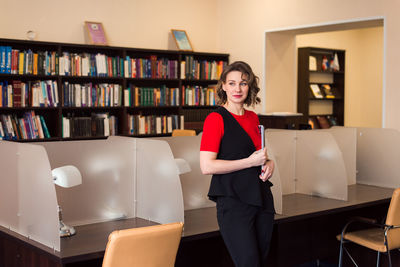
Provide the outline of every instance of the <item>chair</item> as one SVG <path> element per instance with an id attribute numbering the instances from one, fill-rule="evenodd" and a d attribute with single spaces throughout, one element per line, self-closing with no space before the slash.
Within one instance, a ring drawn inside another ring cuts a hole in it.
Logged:
<path id="1" fill-rule="evenodd" d="M 176 136 L 196 136 L 196 132 L 195 130 L 183 129 L 175 129 L 172 131 L 172 135 L 173 137 Z"/>
<path id="2" fill-rule="evenodd" d="M 347 223 L 344 227 L 341 234 L 336 237 L 340 242 L 339 267 L 342 267 L 343 251 L 345 251 L 355 266 L 359 266 L 357 264 L 344 245 L 345 243 L 352 242 L 370 249 L 377 251 L 377 261 L 376 266 L 379 266 L 380 262 L 380 254 L 384 252 L 388 257 L 389 266 L 392 267 L 390 252 L 391 250 L 400 248 L 400 188 L 397 188 L 393 193 L 387 214 L 385 223 L 379 224 L 374 220 L 363 218 L 355 218 Z M 350 232 L 347 232 L 347 228 L 354 222 L 358 222 L 370 225 L 374 226 L 368 229 Z"/>
<path id="3" fill-rule="evenodd" d="M 171 224 L 166 224 L 144 227 L 122 230 L 112 232 L 109 236 L 103 261 L 103 267 L 172 267 L 174 266 L 176 256 L 182 233 L 183 223 L 169 223 Z"/>

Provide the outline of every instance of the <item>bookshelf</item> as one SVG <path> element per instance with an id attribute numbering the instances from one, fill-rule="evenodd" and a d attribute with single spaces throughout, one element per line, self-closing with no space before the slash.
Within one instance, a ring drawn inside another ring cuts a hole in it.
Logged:
<path id="1" fill-rule="evenodd" d="M 169 136 L 174 128 L 194 129 L 198 132 L 202 130 L 203 121 L 208 114 L 216 108 L 214 90 L 223 67 L 229 62 L 229 54 L 146 49 L 20 40 L 0 39 L 0 139 L 23 141 L 75 140 L 103 138 L 108 135 L 115 135 L 141 137 Z"/>
<path id="2" fill-rule="evenodd" d="M 298 49 L 298 94 L 297 111 L 303 114 L 306 120 L 315 128 L 328 128 L 335 125 L 344 126 L 345 76 L 345 50 L 332 49 L 312 47 L 303 47 Z"/>

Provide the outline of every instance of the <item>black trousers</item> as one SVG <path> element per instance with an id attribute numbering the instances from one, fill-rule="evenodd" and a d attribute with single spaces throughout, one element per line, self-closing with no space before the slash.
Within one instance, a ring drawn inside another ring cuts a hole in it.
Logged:
<path id="1" fill-rule="evenodd" d="M 267 266 L 267 259 L 273 227 L 274 218 L 274 214 L 259 207 L 246 204 L 235 198 L 229 197 L 218 197 L 217 202 L 217 217 L 221 235 L 236 267 L 256 267 Z"/>

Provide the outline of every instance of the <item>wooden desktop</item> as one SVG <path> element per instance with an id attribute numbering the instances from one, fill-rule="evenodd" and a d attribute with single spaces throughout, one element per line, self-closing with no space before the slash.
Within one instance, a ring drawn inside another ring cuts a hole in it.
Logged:
<path id="1" fill-rule="evenodd" d="M 364 216 L 381 218 L 386 213 L 393 189 L 362 185 L 349 185 L 348 190 L 348 201 L 342 201 L 300 194 L 283 195 L 283 214 L 275 215 L 275 224 L 270 254 L 269 255 L 272 266 L 293 266 L 318 259 L 333 261 L 337 260 L 339 243 L 335 237 L 340 231 L 346 221 L 353 216 Z M 21 236 L 8 229 L 0 228 L 0 266 L 100 266 L 109 234 L 114 230 L 151 225 L 156 223 L 143 219 L 135 218 L 122 220 L 78 226 L 76 236 L 61 239 L 61 252 L 56 252 L 38 243 Z M 185 211 L 184 231 L 177 257 L 176 266 L 233 266 L 219 233 L 215 207 Z"/>

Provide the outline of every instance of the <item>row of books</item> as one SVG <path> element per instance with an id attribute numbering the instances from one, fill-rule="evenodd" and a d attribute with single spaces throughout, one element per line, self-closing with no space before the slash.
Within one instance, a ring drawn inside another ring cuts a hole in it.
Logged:
<path id="1" fill-rule="evenodd" d="M 118 84 L 110 84 L 106 83 L 96 84 L 90 83 L 80 84 L 65 82 L 63 84 L 63 105 L 66 107 L 101 107 L 122 106 L 122 85 Z"/>
<path id="2" fill-rule="evenodd" d="M 152 55 L 147 58 L 131 58 L 129 55 L 124 58 L 119 56 L 110 56 L 100 53 L 95 54 L 87 53 L 76 53 L 64 52 L 60 55 L 55 51 L 34 51 L 30 49 L 21 51 L 10 46 L 0 46 L 0 73 L 26 75 L 24 74 L 41 75 L 84 76 L 107 77 L 142 78 L 153 78 L 174 79 L 178 79 L 178 61 L 173 59 L 163 58 L 158 59 L 156 55 Z M 181 61 L 181 79 L 201 79 L 214 80 L 218 79 L 228 62 L 222 61 L 198 60 L 191 56 L 185 56 L 185 60 Z"/>
<path id="3" fill-rule="evenodd" d="M 138 87 L 132 84 L 123 92 L 122 85 L 118 84 L 99 83 L 101 84 L 87 83 L 82 84 L 76 83 L 72 83 L 65 81 L 62 86 L 63 104 L 64 107 L 98 107 L 125 106 L 131 107 L 150 106 L 178 106 L 179 104 L 192 106 L 205 105 L 215 105 L 216 90 L 216 86 L 201 87 L 203 86 L 182 86 L 182 100 L 179 88 L 170 88 L 165 85 L 158 87 Z M 57 82 L 52 80 L 23 82 L 23 81 L 14 80 L 10 82 L 6 81 L 0 81 L 0 107 L 57 107 L 59 104 L 59 100 Z"/>
<path id="4" fill-rule="evenodd" d="M 179 88 L 169 88 L 164 85 L 160 87 L 138 87 L 131 84 L 129 88 L 124 91 L 126 101 L 124 102 L 125 106 L 132 106 L 136 107 L 143 106 L 179 106 L 180 95 Z"/>
<path id="5" fill-rule="evenodd" d="M 11 115 L 1 114 L 0 117 L 0 139 L 5 140 L 22 140 L 44 138 L 51 138 L 50 134 L 43 116 L 39 115 L 35 115 L 35 111 L 32 111 L 24 113 L 23 117 L 18 118 L 15 114 Z"/>
<path id="6" fill-rule="evenodd" d="M 56 75 L 58 72 L 58 54 L 54 51 L 44 51 L 34 52 L 30 49 L 22 51 L 17 49 L 13 49 L 9 46 L 0 46 L 0 73 L 13 74 L 17 74 L 24 75 L 22 74 L 45 75 Z"/>
<path id="7" fill-rule="evenodd" d="M 200 122 L 201 126 L 201 129 L 205 118 L 206 118 L 208 114 L 216 110 L 215 109 L 214 107 L 210 107 L 212 108 L 196 109 L 194 113 L 193 110 L 183 110 L 183 111 L 185 118 L 185 122 L 186 128 L 190 128 L 187 126 L 189 122 Z M 197 127 L 193 127 L 191 128 L 195 128 Z"/>
<path id="8" fill-rule="evenodd" d="M 324 98 L 332 99 L 336 98 L 336 94 L 337 94 L 336 90 L 333 89 L 330 84 L 310 84 L 310 88 L 314 97 L 317 98 L 321 99 Z"/>
<path id="9" fill-rule="evenodd" d="M 165 79 L 178 79 L 178 60 L 171 60 L 164 58 L 157 59 L 157 56 L 153 55 L 149 59 L 141 58 L 131 58 L 127 56 L 124 62 L 125 75 L 123 76 L 126 78 L 142 78 Z"/>
<path id="10" fill-rule="evenodd" d="M 59 103 L 58 89 L 57 82 L 52 80 L 40 81 L 31 81 L 25 82 L 14 80 L 10 82 L 6 81 L 0 81 L 0 107 L 57 107 Z"/>
<path id="11" fill-rule="evenodd" d="M 111 115 L 111 116 L 107 113 L 92 113 L 90 117 L 86 116 L 76 116 L 73 114 L 68 114 L 62 117 L 62 137 L 65 138 L 88 137 L 101 137 L 113 135 L 118 135 L 118 121 L 117 117 Z"/>
<path id="12" fill-rule="evenodd" d="M 163 134 L 171 133 L 175 129 L 184 129 L 184 115 L 159 115 L 161 116 L 153 115 L 144 116 L 142 115 L 128 115 L 128 127 L 130 135 Z"/>
<path id="13" fill-rule="evenodd" d="M 212 106 L 216 105 L 216 86 L 210 86 L 206 87 L 198 86 L 183 86 L 182 89 L 184 93 L 183 92 L 182 101 L 182 105 L 195 106 L 204 105 L 208 105 Z"/>
<path id="14" fill-rule="evenodd" d="M 181 62 L 181 79 L 197 79 L 214 80 L 218 80 L 228 62 L 222 61 L 195 60 L 193 56 L 185 56 L 185 60 Z"/>
<path id="15" fill-rule="evenodd" d="M 59 60 L 59 75 L 66 76 L 89 76 L 112 77 L 121 77 L 121 62 L 122 58 L 116 57 L 109 57 L 104 54 L 99 53 L 95 54 L 83 53 L 78 54 L 76 53 L 63 52 Z"/>
<path id="16" fill-rule="evenodd" d="M 325 129 L 338 125 L 337 122 L 337 120 L 335 116 L 327 115 L 328 116 L 322 115 L 318 116 L 315 116 L 309 117 L 308 122 L 312 129 Z"/>

